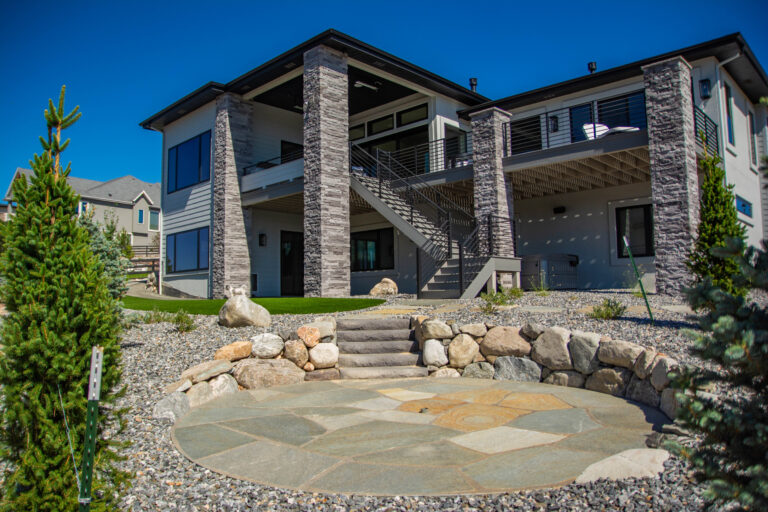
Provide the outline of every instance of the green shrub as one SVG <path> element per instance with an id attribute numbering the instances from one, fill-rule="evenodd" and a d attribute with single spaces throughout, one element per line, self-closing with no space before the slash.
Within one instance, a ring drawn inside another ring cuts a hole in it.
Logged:
<path id="1" fill-rule="evenodd" d="M 540 284 L 532 288 L 535 292 L 537 296 L 544 297 L 548 296 L 550 291 L 546 284 L 544 282 L 540 282 Z"/>
<path id="2" fill-rule="evenodd" d="M 77 464 L 81 469 L 86 420 L 88 379 L 92 346 L 103 346 L 103 366 L 101 396 L 93 477 L 93 510 L 115 509 L 128 475 L 116 468 L 119 444 L 112 440 L 121 427 L 122 410 L 115 407 L 115 400 L 120 395 L 121 355 L 119 342 L 120 318 L 115 298 L 110 294 L 101 264 L 90 248 L 88 232 L 77 223 L 78 196 L 67 182 L 71 166 L 61 167 L 61 154 L 70 142 L 61 139 L 61 133 L 80 117 L 76 109 L 66 116 L 64 111 L 64 87 L 57 108 L 51 100 L 45 114 L 47 137 L 40 139 L 44 151 L 32 160 L 33 174 L 29 180 L 16 180 L 12 185 L 13 196 L 18 206 L 5 231 L 6 249 L 0 258 L 0 271 L 5 279 L 0 295 L 9 313 L 2 325 L 3 355 L 0 360 L 0 458 L 5 463 L 0 494 L 0 511 L 53 511 L 76 510 L 78 501 L 78 490 L 65 421 L 66 417 Z"/>
<path id="3" fill-rule="evenodd" d="M 495 313 L 500 305 L 505 305 L 507 301 L 505 294 L 501 292 L 490 292 L 488 293 L 482 293 L 480 296 L 483 302 L 480 307 L 482 312 L 489 314 Z"/>
<path id="4" fill-rule="evenodd" d="M 696 287 L 686 290 L 687 299 L 692 308 L 706 310 L 698 321 L 702 330 L 688 333 L 694 338 L 693 354 L 709 364 L 698 364 L 683 368 L 672 376 L 672 386 L 677 389 L 678 419 L 685 426 L 701 435 L 700 444 L 691 447 L 669 442 L 668 447 L 690 461 L 697 479 L 710 483 L 704 497 L 712 503 L 740 505 L 741 510 L 768 510 L 768 308 L 765 303 L 748 302 L 742 295 L 724 290 L 715 285 L 711 277 L 705 275 Z M 715 257 L 731 259 L 737 270 L 733 278 L 733 289 L 753 290 L 764 293 L 768 292 L 768 242 L 764 241 L 762 251 L 752 248 L 745 252 L 743 239 L 733 238 L 726 241 L 726 247 L 712 251 Z M 716 395 L 703 391 L 715 389 Z"/>
<path id="5" fill-rule="evenodd" d="M 512 303 L 516 300 L 522 298 L 525 292 L 520 288 L 514 288 L 510 288 L 502 289 L 503 294 L 504 293 L 508 303 Z"/>
<path id="6" fill-rule="evenodd" d="M 107 237 L 107 231 L 97 222 L 93 218 L 93 212 L 88 212 L 80 216 L 79 223 L 90 235 L 90 248 L 102 263 L 109 290 L 113 297 L 119 300 L 127 291 L 125 272 L 130 262 L 124 257 L 120 246 L 114 238 Z"/>
<path id="7" fill-rule="evenodd" d="M 142 317 L 145 324 L 150 324 L 166 322 L 172 322 L 174 315 L 171 313 L 161 311 L 156 307 Z"/>
<path id="8" fill-rule="evenodd" d="M 187 332 L 193 331 L 196 327 L 194 320 L 190 315 L 183 310 L 179 310 L 174 316 L 173 314 L 171 322 L 176 326 L 177 331 L 182 333 Z"/>
<path id="9" fill-rule="evenodd" d="M 595 319 L 615 319 L 620 317 L 626 311 L 626 307 L 619 301 L 615 299 L 604 299 L 602 304 L 593 307 L 593 311 L 588 315 Z"/>

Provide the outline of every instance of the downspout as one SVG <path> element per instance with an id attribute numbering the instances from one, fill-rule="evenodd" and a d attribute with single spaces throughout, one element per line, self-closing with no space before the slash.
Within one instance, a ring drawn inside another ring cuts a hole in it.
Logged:
<path id="1" fill-rule="evenodd" d="M 723 97 L 724 83 L 722 79 L 720 71 L 722 67 L 739 58 L 742 56 L 742 52 L 740 51 L 735 55 L 720 62 L 716 65 L 716 77 L 718 85 L 717 91 L 719 118 L 721 130 L 720 132 L 721 140 L 720 148 L 721 146 L 723 153 L 721 161 L 722 168 L 725 172 L 727 181 L 726 158 L 727 144 L 726 129 L 727 131 L 726 116 L 727 106 L 724 102 L 728 99 Z"/>

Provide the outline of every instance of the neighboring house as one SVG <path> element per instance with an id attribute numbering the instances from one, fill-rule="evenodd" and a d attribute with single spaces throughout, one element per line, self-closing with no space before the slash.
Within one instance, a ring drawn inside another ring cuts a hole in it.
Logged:
<path id="1" fill-rule="evenodd" d="M 82 198 L 77 212 L 93 211 L 94 219 L 102 223 L 106 220 L 105 215 L 113 214 L 119 231 L 124 229 L 131 234 L 131 242 L 134 247 L 144 247 L 152 245 L 152 237 L 160 232 L 161 196 L 159 183 L 148 183 L 129 175 L 104 182 L 68 176 L 67 181 Z M 33 174 L 33 170 L 17 168 L 13 180 L 22 177 L 28 178 Z M 12 204 L 13 199 L 10 184 L 4 199 Z"/>
<path id="2" fill-rule="evenodd" d="M 522 274 L 534 283 L 546 263 L 550 287 L 609 288 L 625 286 L 631 266 L 621 239 L 626 235 L 636 258 L 663 293 L 676 293 L 686 280 L 685 256 L 692 244 L 698 218 L 698 159 L 706 149 L 723 157 L 729 183 L 734 184 L 739 218 L 747 227 L 748 243 L 755 245 L 765 236 L 758 164 L 767 147 L 766 110 L 758 98 L 768 95 L 768 78 L 740 33 L 495 101 L 463 87 L 337 31 L 329 30 L 226 84 L 210 82 L 140 124 L 163 133 L 162 190 L 163 198 L 162 285 L 201 297 L 223 297 L 225 284 L 248 287 L 254 295 L 340 296 L 365 293 L 384 276 L 394 279 L 402 292 L 428 297 L 471 297 L 498 275 Z"/>

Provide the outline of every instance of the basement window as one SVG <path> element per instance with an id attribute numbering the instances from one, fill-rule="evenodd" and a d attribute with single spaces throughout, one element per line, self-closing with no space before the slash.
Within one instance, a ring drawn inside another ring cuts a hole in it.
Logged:
<path id="1" fill-rule="evenodd" d="M 208 248 L 209 250 L 209 227 L 202 228 L 171 234 L 166 237 L 166 273 L 182 272 L 208 269 L 209 263 Z"/>
<path id="2" fill-rule="evenodd" d="M 629 254 L 622 238 L 626 236 L 629 241 L 630 248 L 634 257 L 645 257 L 654 255 L 653 238 L 653 229 L 652 206 L 649 204 L 642 205 L 616 208 L 617 253 L 619 258 L 628 258 Z"/>
<path id="3" fill-rule="evenodd" d="M 393 228 L 386 228 L 384 229 L 356 232 L 351 233 L 351 271 L 369 271 L 394 269 L 394 241 Z"/>

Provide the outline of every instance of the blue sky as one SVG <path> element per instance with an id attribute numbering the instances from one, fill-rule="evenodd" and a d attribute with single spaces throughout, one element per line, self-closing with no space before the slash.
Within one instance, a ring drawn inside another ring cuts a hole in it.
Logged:
<path id="1" fill-rule="evenodd" d="M 139 128 L 138 123 L 208 81 L 226 82 L 330 27 L 337 29 L 465 86 L 470 76 L 479 77 L 479 92 L 494 99 L 587 74 L 586 63 L 594 59 L 601 70 L 740 31 L 762 63 L 768 69 L 768 7 L 764 1 L 560 2 L 471 1 L 411 2 L 255 1 L 87 1 L 53 2 L 4 0 L 0 5 L 0 114 L 0 189 L 5 190 L 16 167 L 26 167 L 33 154 L 40 151 L 38 136 L 44 133 L 43 111 L 50 96 L 55 98 L 62 83 L 68 85 L 67 105 L 80 105 L 84 117 L 67 133 L 72 140 L 64 160 L 71 160 L 75 177 L 105 180 L 127 174 L 149 181 L 160 181 L 161 134 Z"/>

